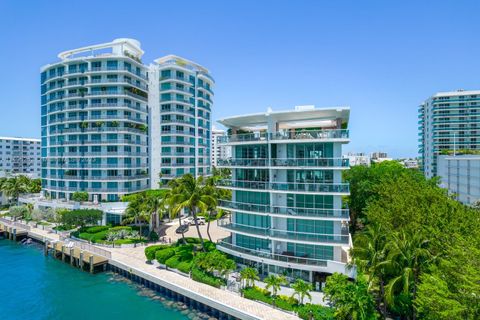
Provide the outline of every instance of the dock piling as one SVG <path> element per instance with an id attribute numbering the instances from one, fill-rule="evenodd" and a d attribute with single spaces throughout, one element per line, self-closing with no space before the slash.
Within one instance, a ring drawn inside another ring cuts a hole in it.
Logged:
<path id="1" fill-rule="evenodd" d="M 93 255 L 90 255 L 89 258 L 89 263 L 90 273 L 92 273 L 93 275 L 94 267 L 94 259 Z"/>

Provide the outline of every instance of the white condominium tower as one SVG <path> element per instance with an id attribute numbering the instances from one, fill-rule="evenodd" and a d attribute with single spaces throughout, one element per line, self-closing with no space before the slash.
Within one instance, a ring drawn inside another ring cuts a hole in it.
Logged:
<path id="1" fill-rule="evenodd" d="M 211 163 L 213 167 L 217 167 L 218 165 L 218 161 L 221 159 L 227 159 L 231 157 L 231 148 L 230 146 L 226 146 L 218 143 L 218 138 L 225 135 L 225 132 L 226 131 L 214 128 L 212 129 L 211 150 Z"/>
<path id="2" fill-rule="evenodd" d="M 152 172 L 151 176 L 152 188 L 157 188 L 158 184 L 165 185 L 170 179 L 188 173 L 197 176 L 210 174 L 211 166 L 210 160 L 211 148 L 211 113 L 214 81 L 207 69 L 191 61 L 172 55 L 157 59 L 150 67 L 149 77 L 150 89 L 149 105 L 151 110 L 151 148 L 150 152 L 152 164 Z"/>
<path id="3" fill-rule="evenodd" d="M 349 185 L 342 182 L 342 171 L 349 169 L 348 159 L 342 159 L 342 144 L 349 142 L 348 122 L 349 107 L 318 109 L 308 106 L 289 111 L 270 112 L 226 118 L 218 121 L 229 129 L 227 135 L 220 138 L 219 144 L 232 146 L 232 159 L 219 160 L 218 168 L 231 168 L 232 178 L 220 182 L 221 187 L 232 190 L 232 201 L 221 201 L 219 207 L 231 212 L 231 218 L 219 221 L 219 226 L 231 232 L 231 236 L 219 242 L 217 248 L 235 257 L 239 263 L 256 267 L 265 275 L 270 273 L 285 274 L 292 278 L 302 278 L 312 282 L 323 282 L 326 275 L 335 272 L 351 275 L 351 271 L 346 268 L 351 239 L 348 229 L 349 212 L 342 198 L 349 194 Z"/>
<path id="4" fill-rule="evenodd" d="M 40 178 L 41 163 L 40 148 L 40 140 L 38 139 L 21 138 L 13 137 L 0 137 L 0 177 L 5 175 L 16 174 L 21 174 L 26 175 L 32 178 Z"/>
<path id="5" fill-rule="evenodd" d="M 60 61 L 44 66 L 41 70 L 42 183 L 44 192 L 52 198 L 70 198 L 75 191 L 88 191 L 92 201 L 118 201 L 122 195 L 151 188 L 158 188 L 159 174 L 164 168 L 180 167 L 179 157 L 193 166 L 186 171 L 196 174 L 209 174 L 209 135 L 212 81 L 206 69 L 192 70 L 192 62 L 173 56 L 157 59 L 155 65 L 147 66 L 141 60 L 143 53 L 139 42 L 133 39 L 117 39 L 111 42 L 84 47 L 63 52 L 58 55 Z M 184 117 L 190 124 L 176 123 L 168 129 L 163 130 L 162 115 L 171 115 L 171 111 L 161 110 L 168 97 L 171 107 L 190 111 L 191 117 Z M 162 74 L 164 65 L 171 76 L 168 81 L 156 75 Z M 173 90 L 164 96 L 162 84 L 169 82 Z M 164 150 L 163 138 L 169 141 L 180 142 Z M 197 132 L 201 137 L 208 136 L 203 140 L 195 138 L 192 142 L 189 135 L 196 137 Z M 172 174 L 182 174 L 181 170 L 167 171 Z M 163 159 L 162 150 L 165 156 L 171 157 L 169 161 Z M 181 151 L 179 146 L 192 148 Z M 187 152 L 194 156 L 187 157 Z"/>
<path id="6" fill-rule="evenodd" d="M 437 175 L 437 159 L 439 154 L 452 154 L 456 152 L 468 153 L 472 150 L 480 151 L 480 90 L 470 91 L 458 90 L 451 92 L 440 92 L 432 96 L 422 103 L 418 108 L 419 114 L 419 151 L 421 159 L 423 171 L 426 177 L 430 178 Z"/>

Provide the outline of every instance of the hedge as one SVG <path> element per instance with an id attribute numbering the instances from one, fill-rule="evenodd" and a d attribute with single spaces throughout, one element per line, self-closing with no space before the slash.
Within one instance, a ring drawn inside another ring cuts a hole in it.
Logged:
<path id="1" fill-rule="evenodd" d="M 245 298 L 253 300 L 261 301 L 271 305 L 275 302 L 275 306 L 284 310 L 291 311 L 295 311 L 298 306 L 298 300 L 294 298 L 282 295 L 276 295 L 275 301 L 268 290 L 257 287 L 250 287 L 243 290 L 243 294 Z"/>
<path id="2" fill-rule="evenodd" d="M 181 262 L 180 257 L 176 255 L 174 255 L 165 261 L 165 265 L 169 268 L 172 268 L 177 269 L 177 267 Z"/>
<path id="3" fill-rule="evenodd" d="M 131 231 L 132 229 L 132 227 L 128 226 L 117 226 L 115 227 L 109 228 L 109 231 L 117 231 L 124 230 Z"/>
<path id="4" fill-rule="evenodd" d="M 226 285 L 226 283 L 224 279 L 216 277 L 205 272 L 200 269 L 193 267 L 191 271 L 192 279 L 196 281 L 204 283 L 214 287 L 219 288 L 222 286 Z"/>
<path id="5" fill-rule="evenodd" d="M 155 255 L 158 250 L 161 250 L 169 247 L 169 245 L 153 245 L 145 248 L 144 252 L 147 259 L 147 260 L 151 261 L 155 259 Z"/>
<path id="6" fill-rule="evenodd" d="M 155 257 L 158 262 L 162 264 L 166 264 L 164 263 L 170 258 L 175 255 L 175 250 L 172 248 L 168 248 L 159 250 L 155 253 Z"/>
<path id="7" fill-rule="evenodd" d="M 88 227 L 86 230 L 87 233 L 97 233 L 99 232 L 108 230 L 110 228 L 107 226 L 94 226 L 92 227 Z"/>
<path id="8" fill-rule="evenodd" d="M 192 267 L 192 262 L 190 261 L 182 261 L 184 262 L 180 262 L 177 266 L 177 269 L 180 271 L 184 273 L 189 273 Z"/>
<path id="9" fill-rule="evenodd" d="M 297 309 L 298 315 L 301 319 L 308 320 L 310 320 L 312 315 L 314 320 L 331 320 L 335 319 L 334 314 L 334 309 L 332 308 L 327 307 L 319 305 L 310 304 L 306 304 L 301 306 Z"/>

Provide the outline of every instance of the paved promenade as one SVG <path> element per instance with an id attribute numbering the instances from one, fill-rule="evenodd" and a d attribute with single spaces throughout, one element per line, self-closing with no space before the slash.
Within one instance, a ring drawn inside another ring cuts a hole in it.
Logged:
<path id="1" fill-rule="evenodd" d="M 145 258 L 143 254 L 143 248 L 114 248 L 116 249 L 100 247 L 111 252 L 112 256 L 109 262 L 114 265 L 119 266 L 125 266 L 136 274 L 145 275 L 152 280 L 157 279 L 168 288 L 191 297 L 199 297 L 198 301 L 214 306 L 218 306 L 221 311 L 228 309 L 232 309 L 237 314 L 243 314 L 242 318 L 247 319 L 282 320 L 298 320 L 299 318 L 293 315 L 257 302 L 243 298 L 236 294 L 225 290 L 215 288 L 205 284 L 197 282 L 171 271 L 164 270 L 145 263 Z M 39 239 L 45 238 L 51 241 L 59 240 L 59 235 L 33 227 L 29 232 L 29 236 Z"/>

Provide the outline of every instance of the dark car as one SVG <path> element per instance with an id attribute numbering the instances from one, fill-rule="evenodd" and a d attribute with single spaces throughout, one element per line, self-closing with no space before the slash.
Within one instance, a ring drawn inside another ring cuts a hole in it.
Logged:
<path id="1" fill-rule="evenodd" d="M 188 224 L 184 224 L 180 226 L 176 229 L 176 233 L 178 234 L 182 234 L 188 231 L 189 230 L 189 226 Z"/>

